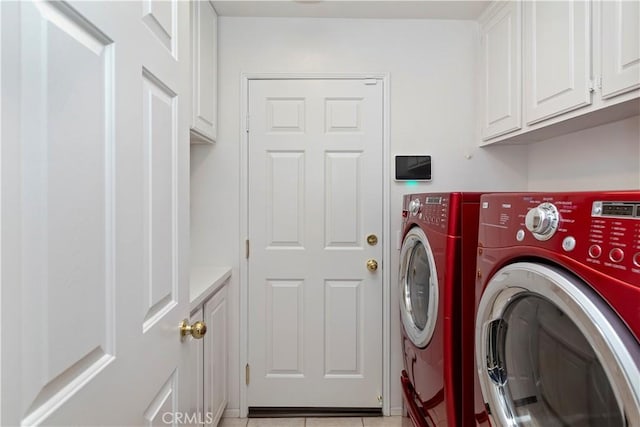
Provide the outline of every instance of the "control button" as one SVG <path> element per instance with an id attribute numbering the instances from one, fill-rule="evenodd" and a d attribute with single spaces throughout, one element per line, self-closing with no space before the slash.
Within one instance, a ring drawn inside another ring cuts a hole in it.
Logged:
<path id="1" fill-rule="evenodd" d="M 525 235 L 525 231 L 521 229 L 519 229 L 516 234 L 516 240 L 520 242 L 524 240 Z"/>
<path id="2" fill-rule="evenodd" d="M 638 267 L 640 267 L 640 252 L 638 252 L 634 255 L 633 259 L 633 263 Z"/>
<path id="3" fill-rule="evenodd" d="M 598 258 L 601 256 L 602 252 L 602 250 L 600 246 L 595 244 L 590 246 L 588 252 L 590 257 L 593 258 Z"/>
<path id="4" fill-rule="evenodd" d="M 624 258 L 624 253 L 622 249 L 618 248 L 613 248 L 609 253 L 609 257 L 611 261 L 618 263 L 622 261 Z"/>
<path id="5" fill-rule="evenodd" d="M 569 236 L 564 239 L 563 240 L 562 244 L 562 248 L 567 252 L 574 250 L 576 245 L 576 241 L 574 237 L 570 236 Z"/>

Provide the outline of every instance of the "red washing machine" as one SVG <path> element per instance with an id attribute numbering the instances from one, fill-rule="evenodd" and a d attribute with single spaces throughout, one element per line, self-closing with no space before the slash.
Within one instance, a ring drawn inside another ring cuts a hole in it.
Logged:
<path id="1" fill-rule="evenodd" d="M 477 267 L 477 312 L 475 332 L 477 371 L 483 400 L 493 426 L 640 426 L 640 229 L 640 191 L 625 192 L 531 193 L 484 195 L 481 199 Z"/>
<path id="2" fill-rule="evenodd" d="M 405 195 L 403 205 L 403 241 L 400 257 L 399 292 L 404 358 L 404 368 L 401 377 L 405 406 L 415 426 L 447 426 L 474 425 L 473 409 L 474 347 L 475 261 L 480 193 L 459 193 L 434 193 Z"/>

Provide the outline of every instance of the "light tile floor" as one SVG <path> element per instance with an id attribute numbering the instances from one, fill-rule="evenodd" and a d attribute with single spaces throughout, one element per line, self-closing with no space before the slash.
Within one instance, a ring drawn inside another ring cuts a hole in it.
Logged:
<path id="1" fill-rule="evenodd" d="M 393 416 L 394 417 L 334 418 L 330 417 L 326 418 L 253 418 L 249 419 L 243 418 L 223 418 L 218 427 L 412 427 L 411 421 L 407 417 Z"/>

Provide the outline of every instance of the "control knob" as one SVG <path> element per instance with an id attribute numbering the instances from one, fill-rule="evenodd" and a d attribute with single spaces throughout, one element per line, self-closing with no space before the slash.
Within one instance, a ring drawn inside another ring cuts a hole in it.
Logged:
<path id="1" fill-rule="evenodd" d="M 412 216 L 416 216 L 419 213 L 421 205 L 419 199 L 413 199 L 415 200 L 410 201 L 408 208 L 409 211 Z"/>
<path id="2" fill-rule="evenodd" d="M 559 221 L 559 213 L 556 207 L 551 203 L 545 202 L 532 209 L 526 214 L 525 221 L 525 226 L 533 235 L 537 239 L 543 241 L 550 239 L 557 230 Z"/>

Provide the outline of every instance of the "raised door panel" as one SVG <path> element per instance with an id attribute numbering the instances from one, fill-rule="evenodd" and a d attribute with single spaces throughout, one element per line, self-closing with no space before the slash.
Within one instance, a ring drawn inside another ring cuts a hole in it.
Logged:
<path id="1" fill-rule="evenodd" d="M 143 125 L 145 193 L 144 200 L 146 221 L 144 226 L 145 248 L 145 263 L 144 298 L 146 311 L 144 316 L 143 331 L 147 331 L 169 310 L 175 307 L 177 298 L 177 259 L 174 255 L 177 238 L 177 227 L 175 223 L 176 187 L 177 180 L 175 158 L 173 154 L 177 149 L 177 114 L 176 109 L 177 95 L 148 71 L 143 70 Z"/>
<path id="2" fill-rule="evenodd" d="M 524 61 L 525 117 L 527 124 L 532 124 L 590 104 L 591 100 L 590 82 L 591 78 L 590 3 L 584 1 L 532 2 L 524 2 Z"/>
<path id="3" fill-rule="evenodd" d="M 522 32 L 521 27 L 521 4 L 517 2 L 508 2 L 502 7 L 492 13 L 492 15 L 482 27 L 481 33 L 482 77 L 481 87 L 482 93 L 482 139 L 486 140 L 521 128 L 521 88 L 522 84 L 521 61 Z"/>
<path id="4" fill-rule="evenodd" d="M 20 278 L 21 316 L 13 325 L 28 338 L 10 345 L 21 355 L 22 373 L 19 384 L 21 393 L 20 420 L 24 426 L 52 422 L 61 406 L 81 390 L 84 385 L 115 361 L 115 267 L 113 255 L 116 243 L 115 217 L 114 164 L 115 139 L 112 131 L 115 124 L 113 108 L 114 73 L 114 43 L 101 29 L 70 6 L 62 3 L 20 4 L 20 31 L 15 40 L 21 43 L 22 76 L 21 112 L 23 121 L 20 134 L 21 174 L 12 183 L 21 194 L 14 208 L 21 209 L 21 235 L 17 248 L 7 247 L 3 232 L 3 249 L 21 250 Z M 3 281 L 3 292 L 12 285 Z M 3 192 L 9 188 L 3 181 Z M 3 140 L 3 145 L 15 142 Z M 20 305 L 20 299 L 11 303 Z"/>
<path id="5" fill-rule="evenodd" d="M 602 2 L 602 97 L 608 98 L 636 89 L 640 88 L 640 2 L 634 1 L 611 0 Z"/>
<path id="6" fill-rule="evenodd" d="M 228 350 L 227 341 L 228 324 L 227 317 L 227 289 L 224 285 L 204 306 L 204 318 L 208 328 L 204 345 L 204 397 L 205 425 L 217 425 L 227 404 L 228 399 L 227 392 L 227 373 L 228 369 L 227 354 Z"/>
<path id="7" fill-rule="evenodd" d="M 170 52 L 173 57 L 177 59 L 177 28 L 178 22 L 177 17 L 177 2 L 171 1 L 143 0 L 143 21 L 148 28 L 156 37 L 160 44 Z"/>
<path id="8" fill-rule="evenodd" d="M 217 14 L 210 1 L 193 1 L 192 6 L 192 126 L 192 134 L 196 137 L 194 141 L 203 142 L 211 142 L 216 139 L 217 131 Z"/>
<path id="9" fill-rule="evenodd" d="M 147 408 L 144 412 L 144 421 L 143 425 L 146 427 L 157 427 L 166 426 L 169 421 L 175 424 L 174 421 L 177 417 L 178 411 L 178 403 L 177 376 L 177 371 L 173 371 L 167 380 L 160 388 L 149 404 Z"/>

